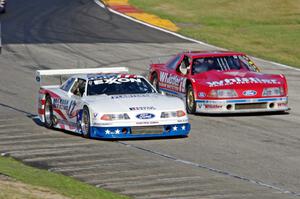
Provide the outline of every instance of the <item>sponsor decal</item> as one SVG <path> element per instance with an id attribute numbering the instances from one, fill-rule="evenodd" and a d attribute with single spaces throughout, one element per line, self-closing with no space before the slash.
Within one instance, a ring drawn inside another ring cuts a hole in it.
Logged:
<path id="1" fill-rule="evenodd" d="M 160 72 L 160 86 L 166 88 L 166 89 L 170 89 L 177 92 L 185 92 L 185 90 L 186 78 L 178 76 L 179 75 L 175 75 L 168 73 L 164 72 Z"/>
<path id="2" fill-rule="evenodd" d="M 111 99 L 121 99 L 130 98 L 145 97 L 150 97 L 150 95 L 148 94 L 132 94 L 128 95 L 117 95 L 111 96 Z"/>
<path id="3" fill-rule="evenodd" d="M 184 123 L 188 122 L 188 119 L 181 119 L 176 121 L 179 123 L 183 123 L 184 121 Z"/>
<path id="4" fill-rule="evenodd" d="M 95 80 L 92 82 L 96 85 L 103 84 L 120 84 L 129 82 L 133 83 L 136 82 L 140 83 L 141 81 L 141 79 L 139 78 L 127 78 L 123 77 L 125 78 L 117 77 L 113 77 L 108 79 L 103 79 Z"/>
<path id="5" fill-rule="evenodd" d="M 278 103 L 277 106 L 280 107 L 287 107 L 288 104 L 286 103 Z"/>
<path id="6" fill-rule="evenodd" d="M 94 120 L 95 119 L 97 118 L 99 114 L 97 113 L 93 113 Z"/>
<path id="7" fill-rule="evenodd" d="M 116 78 L 137 78 L 137 75 L 129 74 L 121 74 L 117 75 L 114 73 L 110 74 L 87 74 L 88 81 L 89 80 L 105 79 Z"/>
<path id="8" fill-rule="evenodd" d="M 206 97 L 206 93 L 204 92 L 199 92 L 198 95 L 198 97 L 202 98 Z"/>
<path id="9" fill-rule="evenodd" d="M 58 109 L 64 110 L 68 110 L 69 106 L 69 100 L 57 98 L 53 98 L 53 100 L 52 104 L 53 108 Z"/>
<path id="10" fill-rule="evenodd" d="M 198 103 L 197 106 L 198 104 L 198 108 L 202 110 L 207 109 L 219 109 L 223 107 L 223 105 L 215 104 L 208 104 Z"/>
<path id="11" fill-rule="evenodd" d="M 77 104 L 75 100 L 70 100 L 57 98 L 53 98 L 52 105 L 54 109 L 65 110 L 67 114 L 69 117 L 70 118 L 76 117 L 77 113 L 78 115 L 78 109 L 76 112 L 75 108 Z"/>
<path id="12" fill-rule="evenodd" d="M 148 106 L 144 107 L 130 107 L 129 110 L 133 111 L 148 110 L 156 110 L 156 108 L 152 106 Z"/>
<path id="13" fill-rule="evenodd" d="M 155 115 L 151 113 L 143 113 L 136 115 L 136 118 L 141 119 L 151 119 L 155 117 Z"/>
<path id="14" fill-rule="evenodd" d="M 205 82 L 210 86 L 208 87 L 211 87 L 222 86 L 238 84 L 281 84 L 275 79 L 264 79 L 251 77 L 249 78 L 242 78 L 237 77 L 230 79 L 226 79 L 218 81 Z"/>
<path id="15" fill-rule="evenodd" d="M 198 108 L 201 109 L 205 109 L 205 107 L 203 103 L 198 103 Z"/>
<path id="16" fill-rule="evenodd" d="M 74 110 L 76 106 L 76 104 L 77 104 L 75 100 L 71 100 L 73 101 L 70 101 L 67 111 L 67 115 L 70 117 L 72 117 L 76 116 L 77 112 L 75 111 Z"/>
<path id="17" fill-rule="evenodd" d="M 114 77 L 118 77 L 117 76 L 116 74 L 87 74 L 87 78 L 90 80 L 101 79 L 105 78 L 106 79 Z"/>
<path id="18" fill-rule="evenodd" d="M 246 96 L 254 96 L 258 93 L 254 90 L 247 90 L 243 92 L 243 95 Z"/>
<path id="19" fill-rule="evenodd" d="M 136 122 L 137 125 L 148 125 L 153 124 L 151 125 L 156 124 L 160 123 L 157 121 L 156 121 L 152 121 L 148 122 Z"/>
<path id="20" fill-rule="evenodd" d="M 222 105 L 212 104 L 206 104 L 204 105 L 206 109 L 219 109 L 223 107 Z"/>

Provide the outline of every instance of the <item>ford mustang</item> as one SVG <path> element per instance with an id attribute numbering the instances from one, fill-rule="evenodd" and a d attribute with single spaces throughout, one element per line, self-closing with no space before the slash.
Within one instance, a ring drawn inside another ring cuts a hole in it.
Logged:
<path id="1" fill-rule="evenodd" d="M 165 63 L 150 64 L 149 80 L 156 88 L 160 92 L 180 97 L 186 104 L 187 113 L 231 113 L 254 112 L 288 111 L 288 92 L 287 81 L 284 75 L 276 74 L 267 74 L 261 73 L 259 69 L 249 57 L 244 53 L 224 51 L 197 51 L 192 52 L 186 52 L 178 54 Z"/>
<path id="2" fill-rule="evenodd" d="M 85 137 L 90 138 L 131 138 L 164 137 L 172 137 L 176 136 L 183 137 L 187 136 L 190 130 L 190 126 L 185 108 L 185 104 L 179 99 L 175 97 L 166 96 L 159 94 L 153 86 L 142 76 L 127 74 L 127 68 L 119 68 L 72 69 L 54 70 L 40 70 L 36 71 L 36 80 L 40 86 L 38 97 L 38 116 L 47 128 L 57 128 L 81 134 Z M 43 85 L 47 76 L 54 76 L 70 75 L 70 76 L 64 83 L 57 85 Z"/>

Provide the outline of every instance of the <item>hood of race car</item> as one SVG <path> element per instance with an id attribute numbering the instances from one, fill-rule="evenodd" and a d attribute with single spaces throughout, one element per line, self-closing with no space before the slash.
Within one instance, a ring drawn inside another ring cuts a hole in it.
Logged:
<path id="1" fill-rule="evenodd" d="M 211 90 L 215 89 L 233 89 L 237 92 L 239 97 L 254 97 L 254 93 L 256 97 L 261 97 L 262 93 L 265 88 L 282 87 L 285 91 L 287 93 L 286 81 L 284 75 L 279 75 L 265 74 L 243 70 L 243 71 L 238 70 L 224 71 L 219 71 L 214 70 L 193 76 L 195 84 L 196 91 L 198 94 L 198 96 L 206 96 Z"/>
<path id="2" fill-rule="evenodd" d="M 96 111 L 101 111 L 102 113 L 125 112 L 150 112 L 160 110 L 158 111 L 165 110 L 185 110 L 184 103 L 180 99 L 173 97 L 165 96 L 160 94 L 154 93 L 156 94 L 137 94 L 115 95 L 108 95 L 88 96 L 84 99 L 89 105 L 91 107 Z"/>
<path id="3" fill-rule="evenodd" d="M 274 85 L 283 84 L 284 82 L 283 76 L 279 75 L 264 74 L 255 72 L 247 71 L 232 70 L 230 71 L 219 71 L 213 70 L 202 74 L 196 75 L 194 77 L 196 81 L 202 84 L 204 84 L 210 87 L 221 87 L 230 86 L 249 85 L 253 84 L 258 85 L 269 85 L 273 84 Z"/>

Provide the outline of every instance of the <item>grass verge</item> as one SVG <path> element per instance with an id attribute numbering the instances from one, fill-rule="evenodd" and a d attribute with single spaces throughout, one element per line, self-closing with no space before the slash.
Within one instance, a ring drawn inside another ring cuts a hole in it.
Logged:
<path id="1" fill-rule="evenodd" d="M 33 168 L 25 165 L 11 158 L 4 157 L 0 157 L 0 173 L 8 176 L 18 181 L 29 185 L 38 187 L 45 188 L 54 192 L 70 198 L 83 199 L 128 199 L 128 197 L 123 196 L 107 191 L 103 190 L 87 184 L 81 182 L 69 177 L 39 169 Z M 10 194 L 9 192 L 5 194 Z"/>
<path id="2" fill-rule="evenodd" d="M 145 11 L 170 20 L 180 28 L 179 33 L 211 44 L 232 50 L 245 52 L 249 54 L 300 68 L 300 0 L 262 0 L 258 1 L 248 0 L 241 0 L 237 1 L 229 0 L 165 0 L 128 0 L 131 4 Z"/>

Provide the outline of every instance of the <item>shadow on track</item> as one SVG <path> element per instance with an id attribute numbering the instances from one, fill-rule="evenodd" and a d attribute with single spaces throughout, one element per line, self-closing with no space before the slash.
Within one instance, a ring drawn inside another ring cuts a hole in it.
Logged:
<path id="1" fill-rule="evenodd" d="M 122 139 L 114 139 L 102 138 L 104 139 L 98 138 L 86 138 L 89 139 L 94 140 L 109 141 L 113 142 L 122 141 L 131 141 L 150 140 L 156 140 L 173 139 L 188 138 L 188 136 L 175 136 L 173 137 L 165 137 L 147 138 L 140 138 Z M 27 117 L 31 119 L 37 125 L 41 127 L 44 127 L 44 125 L 37 116 L 37 115 L 11 106 L 6 104 L 0 103 L 0 106 L 4 107 L 23 114 Z M 82 135 L 68 131 L 61 129 L 57 129 L 53 128 L 55 129 L 49 129 L 52 130 L 62 132 L 69 135 L 75 136 L 82 137 Z"/>
<path id="2" fill-rule="evenodd" d="M 193 115 L 197 116 L 214 117 L 251 117 L 264 116 L 281 115 L 289 115 L 290 113 L 286 111 L 279 111 L 277 112 L 266 112 L 250 113 L 239 113 L 223 114 L 215 114 L 201 113 L 197 113 Z"/>

